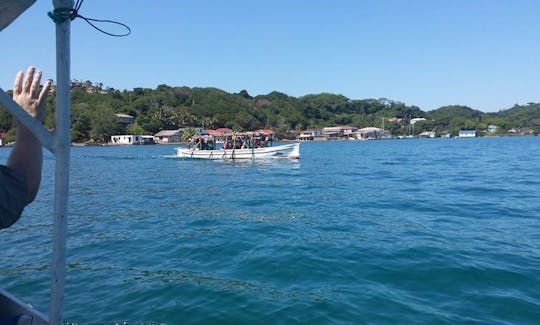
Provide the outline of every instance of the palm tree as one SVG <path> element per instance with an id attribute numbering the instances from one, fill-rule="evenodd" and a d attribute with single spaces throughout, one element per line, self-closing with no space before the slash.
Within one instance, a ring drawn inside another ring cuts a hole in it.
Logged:
<path id="1" fill-rule="evenodd" d="M 182 135 L 182 141 L 188 141 L 192 138 L 197 134 L 195 129 L 191 127 L 185 129 Z"/>
<path id="2" fill-rule="evenodd" d="M 205 124 L 208 127 L 213 128 L 215 121 L 216 123 L 216 118 L 207 116 L 202 118 L 202 128 L 205 129 Z"/>

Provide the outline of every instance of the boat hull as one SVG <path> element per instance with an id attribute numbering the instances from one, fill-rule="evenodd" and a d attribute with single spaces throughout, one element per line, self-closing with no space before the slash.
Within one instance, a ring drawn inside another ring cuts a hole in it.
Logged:
<path id="1" fill-rule="evenodd" d="M 209 150 L 205 150 L 181 148 L 176 148 L 177 156 L 183 158 L 205 159 L 218 160 L 253 159 L 264 159 L 281 158 L 298 159 L 300 158 L 299 149 L 300 143 L 294 143 L 292 144 L 288 144 L 276 146 L 250 149 L 231 149 Z"/>

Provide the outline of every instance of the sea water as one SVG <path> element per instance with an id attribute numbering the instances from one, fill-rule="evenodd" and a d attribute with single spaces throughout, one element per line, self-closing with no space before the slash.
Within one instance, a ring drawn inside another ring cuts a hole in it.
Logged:
<path id="1" fill-rule="evenodd" d="M 77 324 L 101 323 L 156 324 L 226 323 L 540 323 L 540 137 L 398 140 L 301 143 L 301 160 L 230 161 L 183 160 L 174 157 L 174 146 L 72 147 L 68 229 L 68 247 L 64 315 L 66 322 Z M 46 152 L 42 186 L 38 196 L 15 226 L 1 231 L 0 286 L 46 314 L 49 308 L 54 158 Z M 1 149 L 0 156 L 4 162 L 10 149 Z"/>

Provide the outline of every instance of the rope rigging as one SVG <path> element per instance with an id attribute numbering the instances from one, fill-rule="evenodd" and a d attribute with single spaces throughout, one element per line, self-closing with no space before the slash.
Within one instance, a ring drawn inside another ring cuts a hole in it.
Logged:
<path id="1" fill-rule="evenodd" d="M 73 8 L 55 8 L 53 12 L 48 12 L 48 16 L 56 23 L 60 23 L 65 21 L 69 19 L 73 21 L 74 19 L 79 18 L 84 20 L 91 26 L 95 29 L 107 35 L 115 37 L 121 37 L 129 35 L 131 31 L 130 27 L 122 23 L 117 21 L 98 19 L 91 18 L 85 17 L 79 14 L 79 11 L 84 1 L 85 0 L 77 0 Z M 116 34 L 108 32 L 96 26 L 94 23 L 106 23 L 118 25 L 124 27 L 126 30 L 126 32 L 121 34 Z"/>

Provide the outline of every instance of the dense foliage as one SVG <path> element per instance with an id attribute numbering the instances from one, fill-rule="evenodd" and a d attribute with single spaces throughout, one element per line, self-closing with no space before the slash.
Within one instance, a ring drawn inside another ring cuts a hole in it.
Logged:
<path id="1" fill-rule="evenodd" d="M 490 125 L 498 125 L 500 135 L 512 128 L 526 128 L 540 133 L 540 104 L 531 103 L 495 113 L 485 113 L 463 106 L 446 106 L 426 113 L 416 106 L 408 106 L 401 102 L 384 99 L 372 99 L 352 100 L 342 95 L 326 93 L 308 95 L 297 98 L 278 92 L 252 97 L 245 90 L 232 94 L 216 88 L 199 88 L 159 86 L 155 89 L 139 88 L 121 91 L 111 88 L 103 90 L 100 84 L 87 83 L 78 83 L 72 90 L 72 138 L 73 142 L 95 141 L 100 142 L 107 141 L 111 135 L 127 133 L 136 134 L 153 134 L 165 129 L 177 129 L 182 127 L 229 128 L 239 131 L 267 128 L 274 129 L 279 137 L 294 137 L 296 131 L 329 126 L 348 125 L 357 127 L 382 126 L 396 135 L 418 134 L 423 131 L 434 131 L 440 134 L 448 133 L 456 135 L 460 129 L 484 130 Z M 8 138 L 13 136 L 11 116 L 0 108 L 0 132 L 8 132 Z M 49 128 L 54 128 L 54 107 L 55 97 L 53 92 L 48 99 L 45 125 Z M 128 114 L 135 117 L 135 123 L 127 129 L 117 122 L 116 113 Z M 423 118 L 427 120 L 417 122 L 412 129 L 409 121 L 413 118 Z"/>

